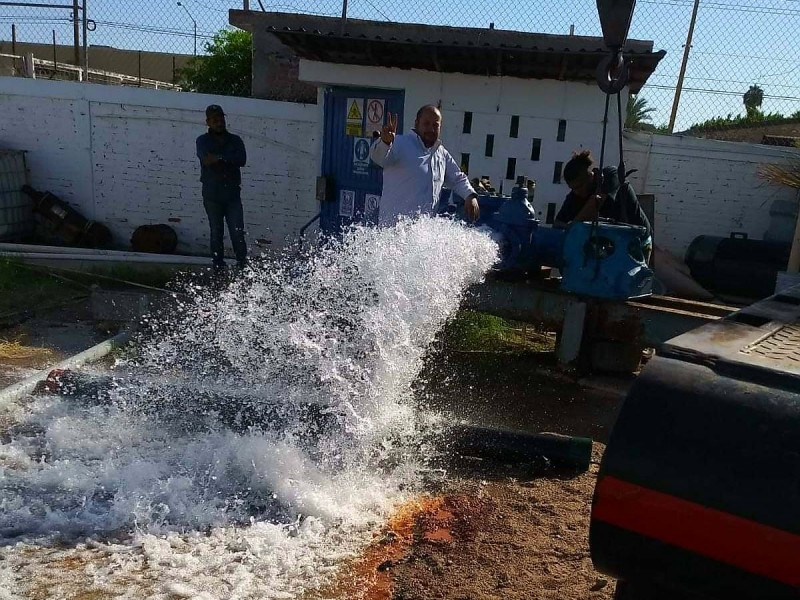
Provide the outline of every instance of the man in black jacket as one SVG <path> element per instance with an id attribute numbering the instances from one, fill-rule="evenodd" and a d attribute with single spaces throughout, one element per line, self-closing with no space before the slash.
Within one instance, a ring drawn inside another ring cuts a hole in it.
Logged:
<path id="1" fill-rule="evenodd" d="M 202 195 L 205 209 L 209 219 L 211 255 L 214 269 L 224 268 L 224 225 L 226 221 L 238 265 L 242 267 L 246 264 L 247 252 L 244 231 L 244 220 L 241 199 L 241 169 L 246 163 L 246 151 L 242 138 L 227 131 L 225 115 L 220 105 L 211 105 L 206 110 L 206 121 L 209 131 L 196 139 L 197 155 L 201 164 Z"/>

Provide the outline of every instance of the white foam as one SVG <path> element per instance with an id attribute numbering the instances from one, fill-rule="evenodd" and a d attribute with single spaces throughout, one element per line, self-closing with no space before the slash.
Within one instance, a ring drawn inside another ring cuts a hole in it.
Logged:
<path id="1" fill-rule="evenodd" d="M 301 260 L 286 256 L 219 292 L 196 288 L 168 318 L 155 320 L 139 354 L 115 369 L 119 380 L 108 404 L 57 397 L 41 397 L 17 411 L 11 442 L 0 445 L 0 536 L 5 545 L 0 578 L 28 589 L 44 582 L 55 597 L 90 588 L 133 598 L 292 598 L 323 583 L 343 560 L 359 550 L 395 504 L 414 491 L 420 458 L 412 451 L 421 420 L 409 406 L 411 387 L 434 335 L 458 307 L 464 288 L 480 279 L 497 258 L 497 246 L 487 235 L 442 219 L 423 218 L 388 229 L 354 229 L 340 242 Z M 81 572 L 66 566 L 78 559 L 87 565 Z M 56 541 L 67 544 L 60 550 L 45 549 Z"/>

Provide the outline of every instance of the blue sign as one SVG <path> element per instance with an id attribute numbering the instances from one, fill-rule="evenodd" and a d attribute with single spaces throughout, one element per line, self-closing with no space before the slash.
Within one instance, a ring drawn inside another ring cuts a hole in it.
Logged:
<path id="1" fill-rule="evenodd" d="M 353 159 L 353 172 L 356 174 L 368 174 L 369 168 L 369 163 L 370 141 L 368 138 L 357 138 L 354 140 Z"/>

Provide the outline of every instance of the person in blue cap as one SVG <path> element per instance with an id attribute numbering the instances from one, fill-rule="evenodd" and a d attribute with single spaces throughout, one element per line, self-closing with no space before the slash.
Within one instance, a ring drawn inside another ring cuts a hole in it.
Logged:
<path id="1" fill-rule="evenodd" d="M 218 105 L 209 105 L 206 110 L 206 121 L 209 131 L 196 139 L 197 156 L 201 165 L 202 196 L 210 227 L 210 248 L 213 267 L 217 270 L 224 268 L 224 229 L 226 221 L 238 267 L 244 267 L 247 260 L 247 248 L 245 238 L 243 209 L 241 199 L 241 169 L 247 161 L 245 146 L 241 138 L 227 130 L 224 110 Z"/>

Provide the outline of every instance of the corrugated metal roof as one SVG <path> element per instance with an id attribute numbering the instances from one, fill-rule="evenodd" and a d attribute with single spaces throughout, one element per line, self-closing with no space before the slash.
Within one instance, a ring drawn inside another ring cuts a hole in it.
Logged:
<path id="1" fill-rule="evenodd" d="M 525 78 L 594 81 L 596 67 L 608 51 L 600 37 L 566 36 L 487 29 L 456 28 L 425 25 L 348 20 L 345 25 L 337 18 L 289 13 L 266 13 L 230 11 L 231 24 L 250 31 L 270 32 L 302 58 L 326 62 L 483 75 L 499 75 Z M 640 89 L 665 55 L 664 51 L 653 52 L 653 42 L 629 39 L 625 53 L 631 63 L 631 86 L 633 93 Z"/>

